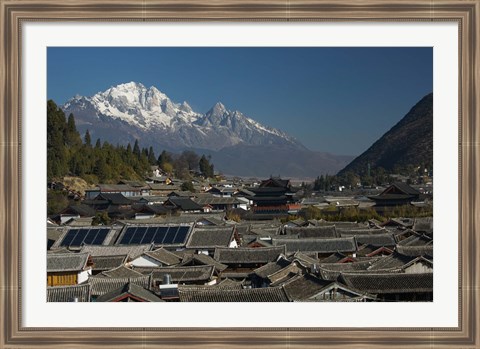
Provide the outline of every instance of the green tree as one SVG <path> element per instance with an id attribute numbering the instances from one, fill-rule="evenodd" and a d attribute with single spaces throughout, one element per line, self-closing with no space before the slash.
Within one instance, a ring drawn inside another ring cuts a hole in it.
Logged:
<path id="1" fill-rule="evenodd" d="M 203 154 L 199 161 L 199 168 L 204 177 L 209 178 L 215 177 L 214 176 L 214 168 L 213 164 L 210 164 L 210 155 L 209 158 L 205 157 Z"/>
<path id="2" fill-rule="evenodd" d="M 47 103 L 47 177 L 50 181 L 52 178 L 65 176 L 68 172 L 68 152 L 65 143 L 65 137 L 66 121 L 64 113 L 51 99 Z"/>
<path id="3" fill-rule="evenodd" d="M 50 216 L 56 214 L 57 214 L 67 207 L 68 207 L 69 203 L 69 201 L 66 192 L 65 192 L 58 190 L 48 190 L 47 193 L 47 214 Z"/>
<path id="4" fill-rule="evenodd" d="M 148 152 L 148 161 L 150 165 L 155 165 L 157 161 L 154 151 L 152 146 L 150 146 Z"/>
<path id="5" fill-rule="evenodd" d="M 172 157 L 169 153 L 164 150 L 163 150 L 159 156 L 157 162 L 157 164 L 161 167 L 162 167 L 164 163 L 172 163 Z"/>
<path id="6" fill-rule="evenodd" d="M 65 142 L 66 146 L 74 148 L 78 148 L 82 145 L 82 141 L 79 133 L 78 132 L 76 127 L 74 115 L 70 112 L 65 130 Z"/>
<path id="7" fill-rule="evenodd" d="M 141 155 L 141 151 L 139 146 L 138 139 L 136 139 L 134 145 L 133 150 L 133 154 L 139 159 Z"/>
<path id="8" fill-rule="evenodd" d="M 189 191 L 193 193 L 195 192 L 194 186 L 193 185 L 191 181 L 186 181 L 182 183 L 181 188 L 184 191 Z"/>
<path id="9" fill-rule="evenodd" d="M 180 156 L 179 161 L 181 162 L 185 162 L 189 171 L 196 171 L 198 168 L 199 164 L 199 160 L 200 160 L 198 156 L 195 152 L 188 150 L 184 150 Z"/>
<path id="10" fill-rule="evenodd" d="M 88 129 L 87 128 L 86 133 L 84 138 L 85 144 L 87 147 L 91 147 L 91 137 Z"/>
<path id="11" fill-rule="evenodd" d="M 313 190 L 318 191 L 325 191 L 326 189 L 326 184 L 325 179 L 323 175 L 322 174 L 319 178 L 318 175 L 314 182 L 313 189 Z"/>
<path id="12" fill-rule="evenodd" d="M 92 225 L 96 226 L 99 225 L 109 225 L 111 221 L 110 217 L 108 216 L 107 212 L 97 212 L 95 216 L 92 220 Z"/>

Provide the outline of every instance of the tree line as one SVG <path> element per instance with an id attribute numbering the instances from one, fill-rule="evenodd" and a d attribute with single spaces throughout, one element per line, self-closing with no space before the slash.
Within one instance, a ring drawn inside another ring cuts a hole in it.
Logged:
<path id="1" fill-rule="evenodd" d="M 50 99 L 47 103 L 47 176 L 48 182 L 68 175 L 81 177 L 90 183 L 114 183 L 122 179 L 133 180 L 142 180 L 151 172 L 151 166 L 157 165 L 168 174 L 183 179 L 190 179 L 193 173 L 198 173 L 207 178 L 214 176 L 214 166 L 211 162 L 211 158 L 204 155 L 200 157 L 193 151 L 185 150 L 180 155 L 163 151 L 157 158 L 152 147 L 141 148 L 137 139 L 132 147 L 130 143 L 126 145 L 113 145 L 98 138 L 93 145 L 91 136 L 88 130 L 82 139 L 76 127 L 74 115 L 70 114 L 67 119 L 64 112 Z"/>

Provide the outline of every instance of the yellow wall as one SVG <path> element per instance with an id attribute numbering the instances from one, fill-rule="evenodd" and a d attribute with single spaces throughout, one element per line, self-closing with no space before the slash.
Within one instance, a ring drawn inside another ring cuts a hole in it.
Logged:
<path id="1" fill-rule="evenodd" d="M 77 283 L 77 273 L 73 274 L 59 273 L 57 274 L 48 274 L 47 277 L 47 285 L 50 286 L 61 286 L 76 285 Z"/>

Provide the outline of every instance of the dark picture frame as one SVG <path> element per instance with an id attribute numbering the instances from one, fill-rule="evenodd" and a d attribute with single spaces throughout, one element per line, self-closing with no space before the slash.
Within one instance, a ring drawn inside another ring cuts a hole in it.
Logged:
<path id="1" fill-rule="evenodd" d="M 252 0 L 178 1 L 166 1 L 156 0 L 139 2 L 116 0 L 99 2 L 94 0 L 74 1 L 45 0 L 15 1 L 1 0 L 0 5 L 0 55 L 0 106 L 0 179 L 1 183 L 0 198 L 0 348 L 111 348 L 178 348 L 182 347 L 203 348 L 225 347 L 290 348 L 386 348 L 480 348 L 480 340 L 478 319 L 480 315 L 479 281 L 479 222 L 477 218 L 480 200 L 476 187 L 479 180 L 480 134 L 479 70 L 480 2 L 476 0 L 438 1 L 425 0 L 395 1 L 311 0 L 287 1 L 265 0 L 260 2 Z M 22 230 L 22 107 L 22 26 L 31 21 L 54 22 L 62 21 L 81 22 L 211 21 L 266 22 L 282 22 L 295 21 L 328 22 L 365 21 L 385 23 L 392 22 L 453 22 L 458 25 L 459 37 L 458 48 L 459 98 L 458 133 L 459 137 L 458 232 L 459 251 L 458 270 L 459 312 L 458 326 L 454 328 L 296 328 L 107 328 L 32 328 L 22 326 L 22 241 L 25 237 Z"/>

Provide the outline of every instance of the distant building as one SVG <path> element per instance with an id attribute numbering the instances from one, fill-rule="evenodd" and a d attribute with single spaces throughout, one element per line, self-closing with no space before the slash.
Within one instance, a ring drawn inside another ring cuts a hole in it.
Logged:
<path id="1" fill-rule="evenodd" d="M 421 193 L 407 184 L 400 182 L 395 182 L 378 195 L 368 196 L 368 198 L 374 201 L 376 206 L 398 206 L 407 205 L 414 201 L 418 201 L 420 197 Z"/>

